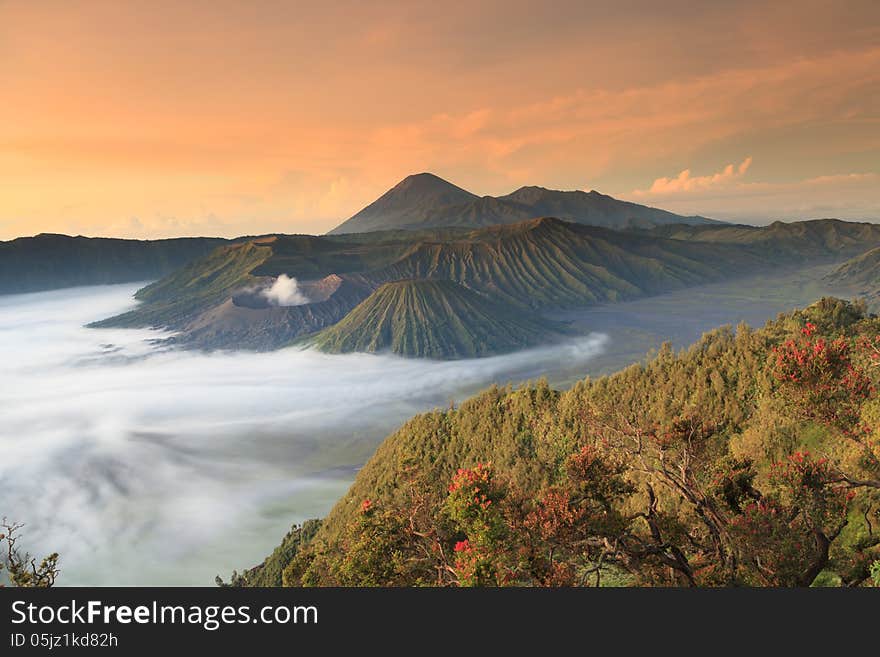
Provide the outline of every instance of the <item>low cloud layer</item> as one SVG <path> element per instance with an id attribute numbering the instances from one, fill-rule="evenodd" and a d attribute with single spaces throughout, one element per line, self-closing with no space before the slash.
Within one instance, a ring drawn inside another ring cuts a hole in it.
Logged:
<path id="1" fill-rule="evenodd" d="M 268 300 L 271 305 L 278 306 L 295 306 L 307 304 L 311 301 L 299 288 L 297 280 L 284 274 L 278 276 L 270 287 L 262 291 L 262 295 Z"/>
<path id="2" fill-rule="evenodd" d="M 552 379 L 580 370 L 603 350 L 608 338 L 598 333 L 569 343 L 475 361 L 430 362 L 363 354 L 341 356 L 296 349 L 261 354 L 173 352 L 152 345 L 153 331 L 83 329 L 83 323 L 129 308 L 135 285 L 67 290 L 0 298 L 0 405 L 4 416 L 0 428 L 0 514 L 27 524 L 24 541 L 32 552 L 61 552 L 63 584 L 211 584 L 214 575 L 252 565 L 270 552 L 293 522 L 326 514 L 382 438 L 413 414 L 460 399 L 492 382 L 517 381 L 546 374 Z"/>

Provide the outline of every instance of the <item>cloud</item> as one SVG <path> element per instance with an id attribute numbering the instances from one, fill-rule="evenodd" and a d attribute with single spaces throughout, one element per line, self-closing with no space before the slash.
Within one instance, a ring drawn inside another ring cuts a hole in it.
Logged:
<path id="1" fill-rule="evenodd" d="M 775 219 L 796 220 L 830 217 L 853 220 L 880 220 L 880 174 L 873 172 L 856 172 L 824 175 L 783 182 L 751 181 L 742 179 L 752 159 L 748 158 L 737 167 L 729 165 L 722 171 L 711 176 L 692 178 L 684 171 L 676 179 L 662 178 L 656 180 L 649 190 L 636 190 L 630 196 L 631 200 L 642 202 L 658 202 L 666 209 L 683 214 L 699 214 L 721 219 L 754 223 L 767 223 Z"/>
<path id="2" fill-rule="evenodd" d="M 708 177 L 707 160 L 728 162 L 748 151 L 776 178 L 816 176 L 827 161 L 857 172 L 878 152 L 876 87 L 880 84 L 880 49 L 868 29 L 878 4 L 867 2 L 841 16 L 828 7 L 813 7 L 796 18 L 758 4 L 718 7 L 692 14 L 684 5 L 635 12 L 571 2 L 565 12 L 506 6 L 490 32 L 473 15 L 493 16 L 491 5 L 454 9 L 439 17 L 429 3 L 416 3 L 404 13 L 390 7 L 327 15 L 318 5 L 295 20 L 279 20 L 249 6 L 203 20 L 196 8 L 178 9 L 175 31 L 155 24 L 155 12 L 137 9 L 70 23 L 62 15 L 36 8 L 37 3 L 16 3 L 7 23 L 25 26 L 10 36 L 0 75 L 16 102 L 0 105 L 0 239 L 47 230 L 102 235 L 126 230 L 123 217 L 138 216 L 137 237 L 177 236 L 197 231 L 229 236 L 267 232 L 323 232 L 363 207 L 408 173 L 429 169 L 480 194 L 506 193 L 523 183 L 565 188 L 591 187 L 613 194 L 652 187 L 643 172 L 672 173 L 682 160 L 691 165 L 687 179 L 669 178 L 671 187 L 692 187 Z M 278 185 L 288 171 L 307 172 L 310 180 L 287 187 Z M 200 39 L 192 41 L 186 27 L 195 25 Z M 64 105 L 63 118 L 45 109 Z"/>
<path id="3" fill-rule="evenodd" d="M 637 196 L 676 194 L 705 191 L 725 186 L 743 177 L 752 163 L 752 157 L 746 157 L 739 165 L 729 164 L 722 170 L 714 174 L 703 176 L 692 176 L 690 168 L 683 170 L 674 178 L 661 177 L 656 179 L 648 190 L 636 190 L 632 193 Z"/>
<path id="4" fill-rule="evenodd" d="M 131 308 L 135 285 L 122 285 L 0 297 L 0 381 L 0 405 L 4 416 L 0 428 L 0 514 L 26 522 L 26 541 L 31 552 L 61 552 L 63 585 L 210 585 L 214 576 L 257 563 L 272 550 L 293 522 L 323 516 L 346 490 L 358 468 L 386 435 L 414 414 L 458 400 L 494 382 L 519 381 L 547 374 L 549 378 L 583 376 L 585 366 L 606 348 L 608 337 L 597 333 L 563 344 L 478 360 L 435 362 L 365 354 L 334 355 L 294 348 L 268 353 L 201 353 L 164 350 L 148 342 L 164 334 L 156 331 L 83 329 L 83 323 Z"/>

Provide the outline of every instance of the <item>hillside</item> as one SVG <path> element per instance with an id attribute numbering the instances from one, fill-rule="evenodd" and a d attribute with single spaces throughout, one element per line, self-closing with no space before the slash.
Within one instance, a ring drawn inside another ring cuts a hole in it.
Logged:
<path id="1" fill-rule="evenodd" d="M 121 283 L 156 279 L 169 274 L 192 260 L 205 256 L 228 240 L 217 238 L 183 238 L 145 241 L 120 239 L 75 237 L 54 234 L 43 234 L 33 237 L 26 237 L 0 242 L 0 294 L 14 294 L 77 286 Z"/>
<path id="2" fill-rule="evenodd" d="M 330 352 L 390 352 L 404 356 L 428 358 L 475 358 L 522 349 L 548 341 L 558 328 L 549 322 L 511 311 L 506 307 L 449 280 L 403 280 L 384 284 L 335 325 L 319 333 L 311 342 L 321 349 Z"/>
<path id="3" fill-rule="evenodd" d="M 370 293 L 371 287 L 360 282 L 352 283 L 340 277 L 349 271 L 356 271 L 390 262 L 406 249 L 406 245 L 394 240 L 350 244 L 337 239 L 302 235 L 283 235 L 262 237 L 223 247 L 138 291 L 135 297 L 143 303 L 130 312 L 93 323 L 92 327 L 163 327 L 183 332 L 175 340 L 182 345 L 204 348 L 270 349 L 286 345 L 301 335 L 315 331 L 335 322 Z M 259 293 L 269 288 L 280 274 L 290 274 L 299 280 L 312 303 L 302 306 L 273 306 Z"/>
<path id="4" fill-rule="evenodd" d="M 142 305 L 122 315 L 94 323 L 95 327 L 163 326 L 180 332 L 174 341 L 189 347 L 263 349 L 279 347 L 333 324 L 383 283 L 414 279 L 449 280 L 496 301 L 492 312 L 501 312 L 501 305 L 522 309 L 575 307 L 630 298 L 722 278 L 726 271 L 762 266 L 761 260 L 731 247 L 704 245 L 694 248 L 685 243 L 572 224 L 552 219 L 538 219 L 511 225 L 469 230 L 405 233 L 373 233 L 374 238 L 352 237 L 272 236 L 226 246 L 137 292 Z M 271 306 L 262 294 L 283 274 L 297 280 L 311 303 L 288 307 Z M 328 276 L 338 276 L 342 284 L 325 295 L 314 292 Z"/>
<path id="5" fill-rule="evenodd" d="M 577 225 L 550 218 L 542 218 L 505 226 L 496 226 L 475 230 L 456 239 L 444 241 L 420 241 L 393 264 L 364 275 L 372 282 L 383 282 L 403 279 L 434 278 L 453 280 L 467 287 L 489 294 L 510 304 L 534 308 L 580 307 L 597 303 L 618 301 L 722 278 L 727 271 L 765 265 L 761 259 L 739 249 L 705 244 L 694 246 L 684 242 L 652 238 L 606 229 Z"/>
<path id="6" fill-rule="evenodd" d="M 383 284 L 407 280 L 447 280 L 495 302 L 492 313 L 538 312 L 616 302 L 772 269 L 784 265 L 794 266 L 820 258 L 828 261 L 848 256 L 854 248 L 880 245 L 880 227 L 846 223 L 772 226 L 764 228 L 706 228 L 685 239 L 676 228 L 673 239 L 646 230 L 622 231 L 571 223 L 549 217 L 484 228 L 381 232 L 335 236 L 267 236 L 225 246 L 137 292 L 141 305 L 122 315 L 94 323 L 96 327 L 160 326 L 176 330 L 175 343 L 192 348 L 275 349 L 333 325 Z M 283 276 L 298 288 L 304 303 L 276 304 L 266 294 Z M 449 343 L 450 357 L 461 357 Z M 362 343 L 348 338 L 344 344 Z"/>
<path id="7" fill-rule="evenodd" d="M 737 244 L 769 258 L 774 258 L 781 262 L 800 262 L 805 258 L 826 260 L 862 254 L 866 249 L 880 244 L 880 224 L 852 222 L 830 219 L 794 222 L 776 222 L 764 227 L 744 225 L 682 226 L 656 227 L 648 232 L 653 235 L 671 239 L 720 244 Z"/>
<path id="8" fill-rule="evenodd" d="M 827 277 L 828 281 L 835 285 L 853 290 L 856 295 L 864 297 L 873 306 L 880 306 L 880 248 L 875 248 L 844 263 Z"/>
<path id="9" fill-rule="evenodd" d="M 760 330 L 721 328 L 678 355 L 666 347 L 647 363 L 558 392 L 539 382 L 517 389 L 493 387 L 453 408 L 417 415 L 384 441 L 325 520 L 293 531 L 263 564 L 232 579 L 236 585 L 445 586 L 540 585 L 743 586 L 861 585 L 870 579 L 870 565 L 880 560 L 880 536 L 871 520 L 880 510 L 879 401 L 874 391 L 880 371 L 872 365 L 872 346 L 880 337 L 880 320 L 865 317 L 864 308 L 825 298 L 809 308 L 781 316 Z M 866 422 L 870 433 L 852 432 L 855 425 Z"/>
<path id="10" fill-rule="evenodd" d="M 458 227 L 477 228 L 500 224 L 511 224 L 538 217 L 551 216 L 571 222 L 618 229 L 650 227 L 669 224 L 713 224 L 720 223 L 703 217 L 686 217 L 658 209 L 618 200 L 594 191 L 557 191 L 534 186 L 521 188 L 507 195 L 498 197 L 487 196 L 479 197 L 432 174 L 424 173 L 408 177 L 371 204 L 332 230 L 329 234 L 358 233 L 372 231 L 405 229 L 414 230 L 436 227 Z"/>

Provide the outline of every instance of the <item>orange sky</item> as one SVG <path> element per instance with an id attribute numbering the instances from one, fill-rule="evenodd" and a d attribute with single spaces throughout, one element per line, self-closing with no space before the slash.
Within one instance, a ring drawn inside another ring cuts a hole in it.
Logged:
<path id="1" fill-rule="evenodd" d="M 380 2 L 206 1 L 0 0 L 0 239 L 43 232 L 138 237 L 326 231 L 410 173 L 429 170 L 478 194 L 503 194 L 527 183 L 566 189 L 591 189 L 671 210 L 746 221 L 833 216 L 880 220 L 880 2 L 725 3 L 661 2 Z"/>

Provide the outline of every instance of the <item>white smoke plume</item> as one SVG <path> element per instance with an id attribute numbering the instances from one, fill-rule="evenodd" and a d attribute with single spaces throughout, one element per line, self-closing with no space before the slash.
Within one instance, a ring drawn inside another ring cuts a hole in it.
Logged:
<path id="1" fill-rule="evenodd" d="M 285 274 L 280 274 L 270 287 L 263 290 L 262 295 L 268 300 L 271 305 L 278 306 L 295 306 L 309 304 L 310 300 L 300 289 L 296 278 L 290 277 Z"/>

